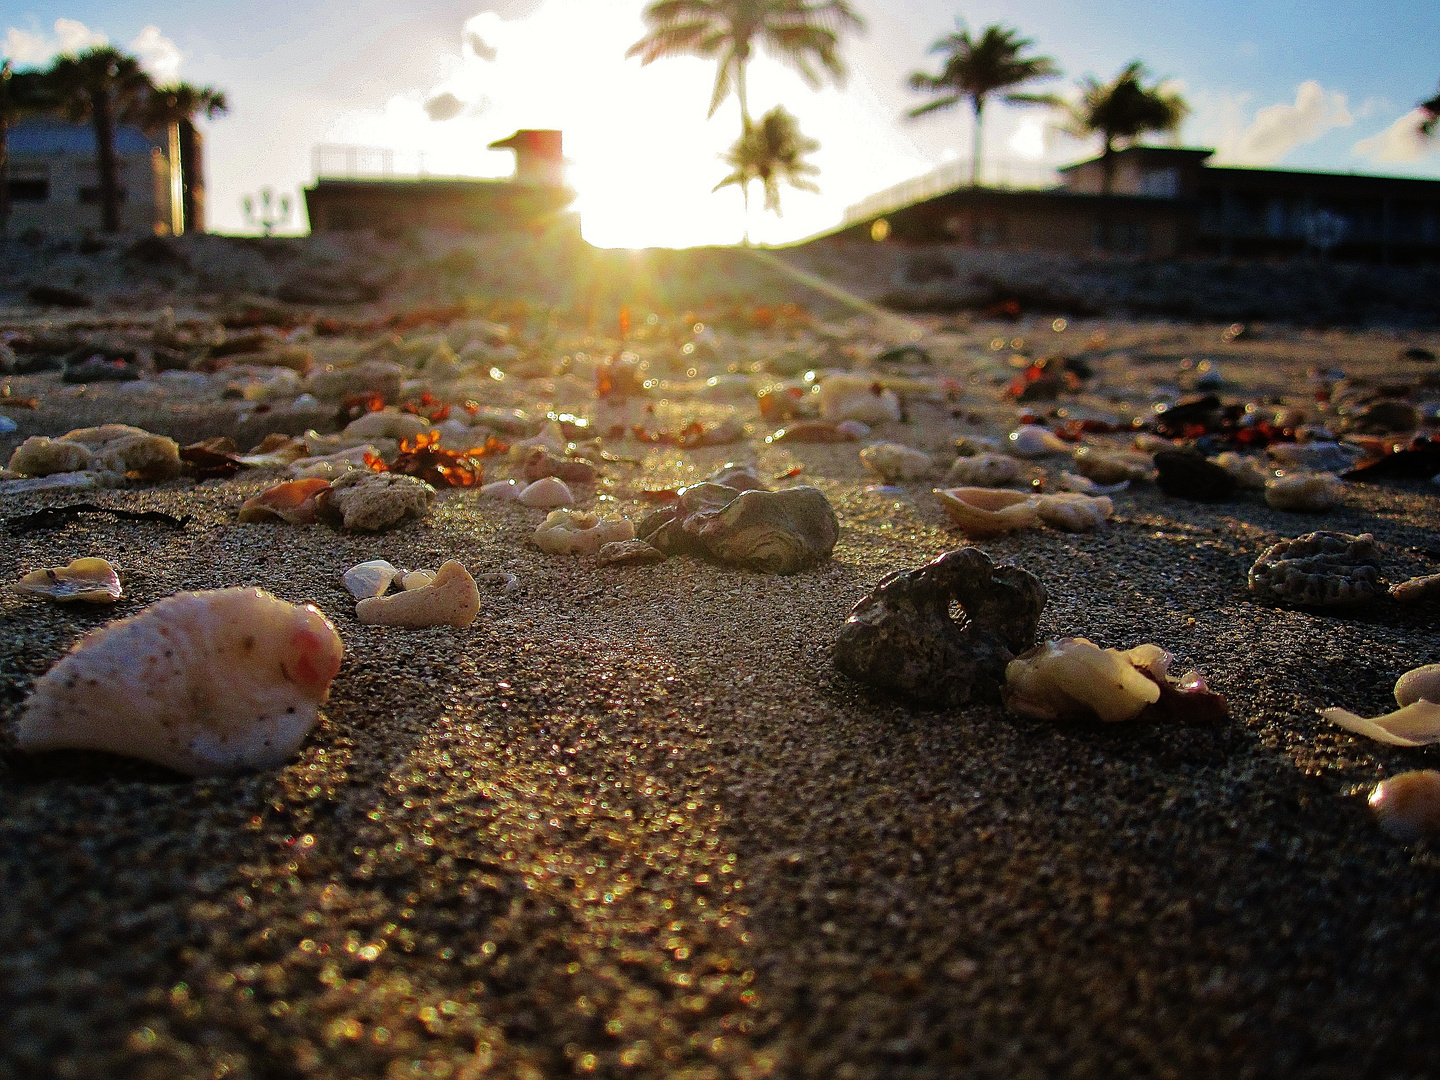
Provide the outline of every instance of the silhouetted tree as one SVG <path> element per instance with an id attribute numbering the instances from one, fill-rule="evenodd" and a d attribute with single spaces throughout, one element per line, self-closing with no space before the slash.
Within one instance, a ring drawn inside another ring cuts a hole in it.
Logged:
<path id="1" fill-rule="evenodd" d="M 119 231 L 121 194 L 115 145 L 116 128 L 120 123 L 143 120 L 143 109 L 154 87 L 136 59 L 108 46 L 89 48 L 77 55 L 58 57 L 43 76 L 61 112 L 74 123 L 90 122 L 95 133 L 102 227 L 105 232 Z"/>
<path id="2" fill-rule="evenodd" d="M 977 38 L 972 38 L 963 21 L 957 20 L 957 30 L 934 42 L 929 52 L 945 55 L 941 71 L 936 75 L 918 71 L 910 75 L 909 84 L 913 90 L 941 94 L 939 98 L 909 111 L 911 118 L 952 107 L 968 99 L 973 112 L 974 122 L 971 184 L 980 184 L 983 109 L 990 94 L 1034 80 L 1058 76 L 1060 71 L 1052 58 L 1045 56 L 1027 57 L 1020 55 L 1034 44 L 1033 40 L 1020 37 L 1017 29 L 996 25 L 987 26 Z M 1051 97 L 1007 92 L 1002 100 L 1023 104 L 1051 103 Z"/>
<path id="3" fill-rule="evenodd" d="M 820 188 L 809 178 L 819 174 L 819 168 L 803 158 L 819 148 L 819 142 L 801 134 L 797 119 L 780 106 L 776 106 L 764 115 L 758 124 L 747 123 L 740 138 L 722 158 L 733 170 L 716 185 L 713 192 L 732 185 L 741 187 L 746 219 L 745 242 L 749 243 L 748 226 L 749 216 L 748 189 L 751 182 L 760 181 L 765 194 L 764 208 L 782 216 L 780 204 L 780 184 L 784 182 L 795 188 L 817 192 Z"/>
<path id="4" fill-rule="evenodd" d="M 1149 75 L 1143 63 L 1137 60 L 1126 66 L 1112 82 L 1103 84 L 1088 75 L 1080 84 L 1081 100 L 1068 105 L 1072 118 L 1067 130 L 1078 137 L 1101 135 L 1104 141 L 1103 157 L 1104 169 L 1103 192 L 1109 195 L 1113 184 L 1113 158 L 1118 140 L 1131 141 L 1146 133 L 1174 133 L 1191 110 L 1178 93 L 1164 91 L 1159 85 L 1145 86 L 1142 81 Z"/>
<path id="5" fill-rule="evenodd" d="M 1436 134 L 1437 126 L 1440 122 L 1440 91 L 1435 96 L 1418 104 L 1425 116 L 1418 127 L 1421 134 L 1428 137 Z"/>
<path id="6" fill-rule="evenodd" d="M 843 31 L 864 29 L 864 22 L 844 0 L 656 0 L 643 11 L 648 33 L 626 51 L 627 57 L 640 56 L 643 65 L 664 57 L 690 55 L 718 61 L 718 69 L 708 113 L 711 117 L 733 88 L 739 100 L 743 133 L 750 125 L 745 69 L 757 46 L 763 46 L 767 53 L 796 70 L 812 89 L 822 86 L 821 69 L 840 84 L 847 74 L 837 51 Z"/>
<path id="7" fill-rule="evenodd" d="M 182 220 L 177 231 L 193 227 L 197 212 L 193 183 L 197 178 L 190 173 L 197 162 L 199 149 L 194 122 L 202 113 L 208 120 L 230 111 L 224 92 L 211 87 L 197 87 L 183 82 L 173 86 L 158 88 L 149 96 L 144 109 L 145 126 L 152 131 L 165 130 L 173 167 L 180 170 L 182 201 Z"/>
<path id="8" fill-rule="evenodd" d="M 45 112 L 53 107 L 53 101 L 47 93 L 45 83 L 40 73 L 32 70 L 15 71 L 10 61 L 6 59 L 0 66 L 0 236 L 7 231 L 11 211 L 8 138 L 11 127 L 19 120 L 28 115 Z"/>

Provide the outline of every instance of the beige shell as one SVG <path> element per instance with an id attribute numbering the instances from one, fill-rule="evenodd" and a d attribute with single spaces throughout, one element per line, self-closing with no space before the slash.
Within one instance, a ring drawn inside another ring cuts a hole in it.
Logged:
<path id="1" fill-rule="evenodd" d="M 551 555 L 594 555 L 607 543 L 631 540 L 636 535 L 633 523 L 626 518 L 607 517 L 603 518 L 591 512 L 560 509 L 551 512 L 537 528 L 532 539 L 541 550 Z"/>
<path id="2" fill-rule="evenodd" d="M 361 600 L 356 607 L 357 620 L 362 624 L 418 628 L 446 625 L 462 628 L 469 626 L 477 616 L 480 604 L 478 587 L 471 576 L 460 563 L 452 560 L 444 563 L 437 572 L 432 583 L 423 587 L 387 596 L 378 596 Z"/>
<path id="3" fill-rule="evenodd" d="M 1144 674 L 1147 670 L 1164 679 L 1170 659 L 1163 649 L 1149 643 L 1129 650 L 1101 649 L 1085 638 L 1066 638 L 1048 642 L 1009 663 L 1006 670 L 1005 700 L 1008 708 L 1021 715 L 1050 720 L 1094 717 L 1105 722 L 1130 721 L 1161 698 L 1159 683 Z"/>
<path id="4" fill-rule="evenodd" d="M 989 487 L 999 487 L 1013 482 L 1020 478 L 1023 467 L 1020 461 L 1008 455 L 991 452 L 986 452 L 974 456 L 957 458 L 948 473 L 946 479 L 960 486 Z"/>
<path id="5" fill-rule="evenodd" d="M 329 621 L 314 607 L 289 604 L 257 588 L 180 593 L 88 635 L 41 679 L 23 707 L 16 731 L 17 746 L 26 752 L 70 748 L 102 750 L 151 761 L 191 775 L 212 775 L 280 765 L 292 755 L 314 724 L 342 659 L 343 644 Z"/>
<path id="6" fill-rule="evenodd" d="M 1440 833 L 1440 771 L 1426 769 L 1409 771 L 1384 780 L 1375 788 L 1367 802 L 1386 832 L 1398 839 L 1407 842 L 1418 840 L 1429 834 Z"/>
<path id="7" fill-rule="evenodd" d="M 1091 532 L 1102 526 L 1113 514 L 1113 501 L 1106 496 L 1094 496 L 1078 493 L 1057 493 L 1038 496 L 1036 500 L 1036 508 L 1042 522 L 1054 528 L 1072 532 Z"/>
<path id="8" fill-rule="evenodd" d="M 1402 675 L 1395 684 L 1394 693 L 1397 703 L 1403 707 L 1421 700 L 1440 702 L 1440 664 L 1430 664 L 1413 669 Z"/>
<path id="9" fill-rule="evenodd" d="M 935 489 L 934 493 L 941 501 L 947 513 L 966 535 L 975 538 L 985 538 L 999 535 L 1013 530 L 1036 527 L 1039 523 L 1035 497 L 1021 491 L 971 487 Z"/>
<path id="10" fill-rule="evenodd" d="M 873 473 L 888 481 L 912 481 L 928 475 L 935 466 L 930 456 L 921 451 L 898 443 L 882 442 L 863 448 L 859 453 L 860 462 Z"/>
<path id="11" fill-rule="evenodd" d="M 115 568 L 103 558 L 78 558 L 66 566 L 37 570 L 23 576 L 13 587 L 16 591 L 47 596 L 62 602 L 81 601 L 96 603 L 115 603 L 122 595 L 122 588 Z"/>
<path id="12" fill-rule="evenodd" d="M 1328 473 L 1292 472 L 1268 480 L 1265 485 L 1265 500 L 1270 507 L 1278 510 L 1294 512 L 1320 512 L 1331 508 L 1343 499 L 1344 485 L 1336 476 Z"/>

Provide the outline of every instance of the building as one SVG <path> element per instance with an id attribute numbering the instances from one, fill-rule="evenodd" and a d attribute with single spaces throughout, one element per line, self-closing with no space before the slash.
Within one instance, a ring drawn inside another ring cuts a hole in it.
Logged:
<path id="1" fill-rule="evenodd" d="M 96 145 L 93 127 L 37 118 L 17 123 L 8 134 L 11 206 L 10 231 L 15 235 L 35 228 L 48 232 L 99 232 L 102 227 Z M 173 209 L 167 140 L 155 139 L 138 128 L 122 125 L 116 129 L 115 140 L 121 192 L 120 218 L 122 231 L 169 234 L 178 215 Z"/>
<path id="2" fill-rule="evenodd" d="M 508 180 L 456 177 L 392 176 L 393 155 L 386 151 L 369 151 L 356 147 L 319 147 L 316 154 L 316 183 L 304 191 L 311 232 L 344 230 L 426 228 L 450 231 L 480 232 L 550 227 L 563 219 L 576 194 L 564 184 L 562 132 L 552 130 L 520 130 L 507 139 L 490 144 L 490 149 L 510 149 L 516 152 L 516 173 Z M 380 175 L 355 176 L 378 162 Z M 340 160 L 339 168 L 327 163 Z"/>
<path id="3" fill-rule="evenodd" d="M 1005 249 L 1168 257 L 1189 254 L 1250 258 L 1324 257 L 1389 264 L 1440 263 L 1440 180 L 1431 180 L 1216 166 L 1208 164 L 1212 150 L 1137 146 L 1060 169 L 1060 185 L 1039 191 L 960 187 L 908 201 L 877 195 L 848 213 L 839 233 L 905 242 L 944 242 Z"/>

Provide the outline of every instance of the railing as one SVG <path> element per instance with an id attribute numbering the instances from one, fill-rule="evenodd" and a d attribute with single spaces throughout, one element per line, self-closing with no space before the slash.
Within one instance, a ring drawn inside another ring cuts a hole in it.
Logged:
<path id="1" fill-rule="evenodd" d="M 971 176 L 970 162 L 955 161 L 947 163 L 928 173 L 909 179 L 868 197 L 845 210 L 841 223 L 848 225 L 969 185 Z M 1013 190 L 1022 189 L 1029 190 L 1051 188 L 1059 185 L 1059 174 L 1052 168 L 1029 163 L 1001 160 L 982 162 L 981 178 L 983 187 Z"/>

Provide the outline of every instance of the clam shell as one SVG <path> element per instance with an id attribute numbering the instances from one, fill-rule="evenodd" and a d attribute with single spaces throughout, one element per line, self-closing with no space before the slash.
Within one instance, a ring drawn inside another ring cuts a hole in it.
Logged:
<path id="1" fill-rule="evenodd" d="M 383 595 L 401 571 L 386 560 L 376 559 L 364 562 L 353 567 L 344 574 L 342 580 L 346 588 L 356 600 Z"/>
<path id="2" fill-rule="evenodd" d="M 1440 771 L 1426 769 L 1404 772 L 1379 783 L 1369 798 L 1368 804 L 1387 833 L 1403 842 L 1413 842 L 1429 834 L 1440 833 Z"/>
<path id="3" fill-rule="evenodd" d="M 238 516 L 239 522 L 250 523 L 279 520 L 295 525 L 315 524 L 318 495 L 330 488 L 330 481 L 319 478 L 309 478 L 285 482 L 262 492 L 242 504 Z"/>
<path id="4" fill-rule="evenodd" d="M 88 635 L 38 682 L 16 725 L 16 744 L 25 751 L 77 748 L 102 750 L 147 760 L 192 775 L 210 775 L 278 766 L 291 756 L 318 719 L 318 710 L 340 665 L 344 646 L 331 624 L 315 607 L 290 604 L 258 589 L 232 589 L 177 594 Z"/>
<path id="5" fill-rule="evenodd" d="M 450 560 L 442 565 L 429 585 L 389 596 L 368 598 L 360 601 L 356 608 L 357 619 L 361 624 L 419 628 L 446 625 L 460 628 L 469 627 L 479 612 L 480 596 L 475 581 L 460 563 Z"/>
<path id="6" fill-rule="evenodd" d="M 13 587 L 16 591 L 47 596 L 62 602 L 81 601 L 96 603 L 113 603 L 122 596 L 122 588 L 115 568 L 103 558 L 79 558 L 64 567 L 53 567 L 34 571 L 22 577 Z"/>
<path id="7" fill-rule="evenodd" d="M 506 479 L 485 484 L 479 490 L 481 495 L 488 497 L 504 499 L 509 501 L 518 500 L 523 486 L 516 479 Z"/>
<path id="8" fill-rule="evenodd" d="M 947 513 L 966 535 L 975 538 L 993 537 L 1014 530 L 1039 526 L 1039 518 L 1035 497 L 1021 491 L 972 487 L 934 490 L 934 494 L 939 498 Z"/>

